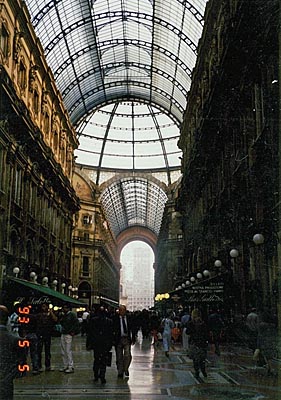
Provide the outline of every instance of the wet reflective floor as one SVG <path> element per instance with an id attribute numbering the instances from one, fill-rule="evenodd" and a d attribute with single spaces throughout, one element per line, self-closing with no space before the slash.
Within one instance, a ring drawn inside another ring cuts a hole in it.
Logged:
<path id="1" fill-rule="evenodd" d="M 75 370 L 73 374 L 66 374 L 58 371 L 62 366 L 60 351 L 60 338 L 54 338 L 52 344 L 52 366 L 55 371 L 43 372 L 35 377 L 29 372 L 26 377 L 15 380 L 15 400 L 46 399 L 96 400 L 101 399 L 163 400 L 170 399 L 178 400 L 182 399 L 199 400 L 281 400 L 281 361 L 274 360 L 274 375 L 268 376 L 265 368 L 255 367 L 251 352 L 245 348 L 229 344 L 221 347 L 221 353 L 220 358 L 209 350 L 207 364 L 207 379 L 200 375 L 199 380 L 194 377 L 192 365 L 192 361 L 182 349 L 179 343 L 170 351 L 170 358 L 166 357 L 161 345 L 157 349 L 151 344 L 151 340 L 143 339 L 139 333 L 138 341 L 132 348 L 133 359 L 130 368 L 130 379 L 117 379 L 114 350 L 112 366 L 107 368 L 106 379 L 106 384 L 97 383 L 93 381 L 92 363 L 92 352 L 86 351 L 85 344 L 85 337 L 78 336 L 74 338 L 73 351 Z"/>

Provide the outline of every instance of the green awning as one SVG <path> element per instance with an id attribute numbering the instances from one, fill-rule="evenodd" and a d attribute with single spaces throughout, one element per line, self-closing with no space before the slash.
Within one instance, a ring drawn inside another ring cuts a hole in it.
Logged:
<path id="1" fill-rule="evenodd" d="M 105 296 L 100 296 L 100 302 L 103 303 L 104 303 L 117 309 L 119 306 L 119 302 L 117 302 L 117 301 L 110 298 L 104 297 Z"/>
<path id="2" fill-rule="evenodd" d="M 39 293 L 44 295 L 50 298 L 55 305 L 60 305 L 67 302 L 73 306 L 79 307 L 85 306 L 84 302 L 74 299 L 71 297 L 54 290 L 48 287 L 21 279 L 12 277 L 8 277 L 4 282 L 4 290 L 6 291 L 9 298 L 13 297 L 14 302 L 18 297 L 23 297 L 27 300 L 28 298 L 35 297 Z"/>

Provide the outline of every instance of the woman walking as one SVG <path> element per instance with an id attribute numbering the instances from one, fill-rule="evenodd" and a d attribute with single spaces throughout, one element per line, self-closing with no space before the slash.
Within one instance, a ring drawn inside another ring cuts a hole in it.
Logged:
<path id="1" fill-rule="evenodd" d="M 162 333 L 163 342 L 163 346 L 165 353 L 166 357 L 169 357 L 169 353 L 171 342 L 172 334 L 172 330 L 174 327 L 175 326 L 173 321 L 170 316 L 168 316 L 162 320 L 161 325 L 163 329 L 163 335 Z"/>

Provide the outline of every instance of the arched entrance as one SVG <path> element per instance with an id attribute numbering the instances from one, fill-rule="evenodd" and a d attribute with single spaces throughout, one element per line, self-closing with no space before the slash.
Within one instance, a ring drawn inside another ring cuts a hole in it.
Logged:
<path id="1" fill-rule="evenodd" d="M 84 281 L 80 283 L 78 287 L 78 298 L 81 300 L 85 301 L 85 304 L 89 305 L 90 307 L 91 303 L 91 286 L 88 282 Z"/>
<path id="2" fill-rule="evenodd" d="M 155 288 L 154 258 L 153 249 L 148 244 L 143 241 L 137 240 L 139 241 L 131 241 L 124 246 L 120 256 L 121 263 L 120 276 L 120 303 L 125 304 L 130 311 L 149 310 L 154 306 Z"/>

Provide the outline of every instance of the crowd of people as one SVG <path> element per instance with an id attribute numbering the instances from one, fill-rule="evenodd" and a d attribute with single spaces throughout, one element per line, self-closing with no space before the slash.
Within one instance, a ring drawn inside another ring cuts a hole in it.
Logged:
<path id="1" fill-rule="evenodd" d="M 229 323 L 221 311 L 215 308 L 204 314 L 197 308 L 189 309 L 182 309 L 177 312 L 170 310 L 162 317 L 155 311 L 142 310 L 133 313 L 127 311 L 126 306 L 122 305 L 116 310 L 109 310 L 104 306 L 96 306 L 90 311 L 87 307 L 80 316 L 72 311 L 70 304 L 64 304 L 60 310 L 55 313 L 48 303 L 42 303 L 39 310 L 28 313 L 28 319 L 19 317 L 23 306 L 17 303 L 10 314 L 5 306 L 0 306 L 0 340 L 1 348 L 4 344 L 9 351 L 1 352 L 0 369 L 1 389 L 0 398 L 13 399 L 13 379 L 21 373 L 18 367 L 23 365 L 29 354 L 31 360 L 33 376 L 39 374 L 44 370 L 48 372 L 53 370 L 51 363 L 51 344 L 52 336 L 59 332 L 62 358 L 62 366 L 60 371 L 66 374 L 74 373 L 74 364 L 72 352 L 73 337 L 79 334 L 86 337 L 85 345 L 87 350 L 93 351 L 93 370 L 95 382 L 106 383 L 106 369 L 111 363 L 113 347 L 116 354 L 116 366 L 118 379 L 129 379 L 129 369 L 132 359 L 131 347 L 135 344 L 138 332 L 141 331 L 143 339 L 151 339 L 151 344 L 157 348 L 161 346 L 165 355 L 169 358 L 171 347 L 180 344 L 184 352 L 193 360 L 194 376 L 198 379 L 200 372 L 205 379 L 207 375 L 206 367 L 207 349 L 220 358 L 220 345 L 222 340 L 228 340 Z M 273 321 L 270 314 L 264 311 L 259 313 L 254 307 L 243 320 L 244 340 L 247 346 L 253 353 L 253 359 L 257 364 L 266 365 L 268 374 L 272 374 L 272 359 L 276 356 L 277 348 L 276 321 Z M 235 324 L 231 325 L 232 336 L 235 329 Z M 18 343 L 28 343 L 27 347 Z M 43 363 L 43 348 L 45 358 Z M 239 330 L 236 335 L 239 339 Z"/>

